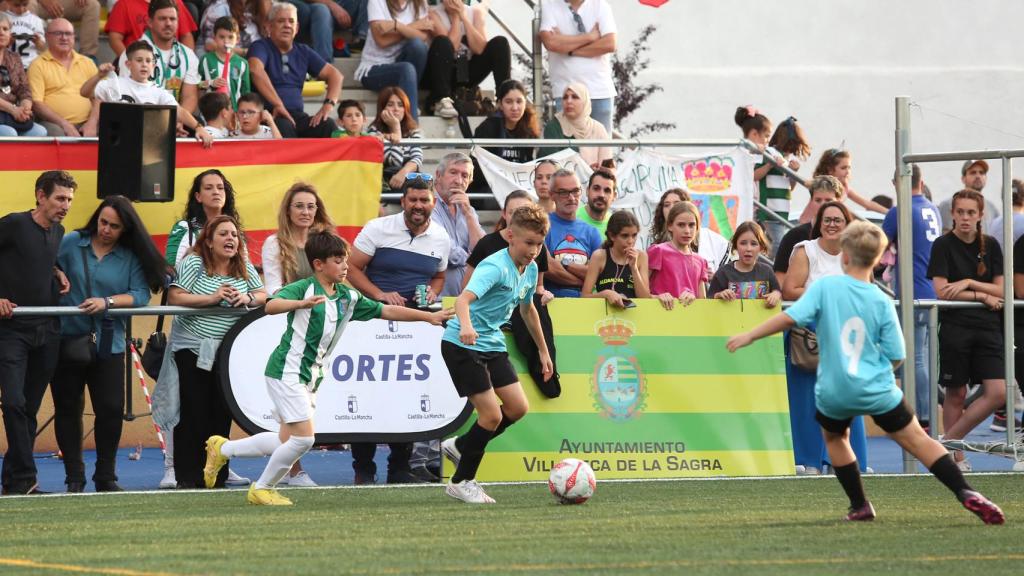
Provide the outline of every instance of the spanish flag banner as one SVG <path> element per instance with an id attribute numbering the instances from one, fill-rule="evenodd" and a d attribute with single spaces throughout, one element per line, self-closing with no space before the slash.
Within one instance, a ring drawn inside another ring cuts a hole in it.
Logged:
<path id="1" fill-rule="evenodd" d="M 220 169 L 232 185 L 236 196 L 236 207 L 248 239 L 248 251 L 253 262 L 258 265 L 263 240 L 278 229 L 277 214 L 285 191 L 296 182 L 303 181 L 315 186 L 340 234 L 352 240 L 365 222 L 377 216 L 380 196 L 383 152 L 381 143 L 373 137 L 328 140 L 255 140 L 217 141 L 211 149 L 205 149 L 195 142 L 179 141 L 176 145 L 175 201 L 162 203 L 137 203 L 136 208 L 161 251 L 173 225 L 182 218 L 195 175 L 212 168 Z M 3 174 L 4 192 L 0 197 L 0 214 L 32 209 L 34 202 L 34 182 L 42 171 L 60 169 L 71 172 L 79 186 L 64 226 L 67 231 L 83 226 L 101 201 L 97 199 L 98 142 L 92 141 L 63 142 L 56 140 L 22 142 L 7 140 L 0 142 L 0 170 Z"/>
<path id="2" fill-rule="evenodd" d="M 526 416 L 489 444 L 477 478 L 487 481 L 546 480 L 553 464 L 570 457 L 588 461 L 601 478 L 651 478 L 792 475 L 794 470 L 782 336 L 768 337 L 732 355 L 724 347 L 729 336 L 752 328 L 779 310 L 766 310 L 762 301 L 701 301 L 666 312 L 656 300 L 636 299 L 637 308 L 625 310 L 614 309 L 599 299 L 557 299 L 549 304 L 554 330 L 562 395 L 550 400 L 539 393 L 509 336 L 509 349 L 531 407 Z"/>

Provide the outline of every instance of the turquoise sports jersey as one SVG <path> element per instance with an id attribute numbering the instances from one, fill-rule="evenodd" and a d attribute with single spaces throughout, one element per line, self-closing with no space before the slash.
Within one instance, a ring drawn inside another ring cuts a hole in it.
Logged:
<path id="1" fill-rule="evenodd" d="M 515 307 L 524 302 L 532 302 L 538 279 L 537 265 L 533 261 L 520 274 L 507 248 L 488 256 L 476 267 L 470 280 L 465 289 L 476 295 L 478 299 L 470 304 L 470 318 L 478 337 L 475 345 L 467 346 L 459 340 L 460 323 L 457 317 L 450 319 L 443 335 L 444 340 L 463 347 L 484 352 L 506 352 L 505 340 L 500 327 L 509 320 Z"/>
<path id="2" fill-rule="evenodd" d="M 845 274 L 817 279 L 799 300 L 785 312 L 800 326 L 816 324 L 820 358 L 815 389 L 816 408 L 830 418 L 843 419 L 865 414 L 876 415 L 896 408 L 904 394 L 895 384 L 892 361 L 905 359 L 904 342 L 893 302 L 875 285 L 859 281 Z"/>

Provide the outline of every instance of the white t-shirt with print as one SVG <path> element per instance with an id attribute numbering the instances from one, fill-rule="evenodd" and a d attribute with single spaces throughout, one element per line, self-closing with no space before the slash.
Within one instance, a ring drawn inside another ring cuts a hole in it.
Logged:
<path id="1" fill-rule="evenodd" d="M 395 63 L 405 44 L 406 40 L 399 41 L 387 47 L 382 47 L 377 44 L 372 33 L 367 35 L 366 42 L 361 57 L 361 62 L 355 73 L 355 78 L 361 81 L 372 66 L 382 64 Z M 367 8 L 368 20 L 371 24 L 375 21 L 385 21 L 390 22 L 394 20 L 407 25 L 418 19 L 414 11 L 414 0 L 406 0 L 406 6 L 393 18 L 388 9 L 386 0 L 369 0 Z M 426 17 L 427 13 L 422 13 L 419 17 Z"/>
<path id="2" fill-rule="evenodd" d="M 611 54 L 606 54 L 596 57 L 580 57 L 548 51 L 549 70 L 554 95 L 560 98 L 569 82 L 576 81 L 584 83 L 589 90 L 591 99 L 603 99 L 615 97 L 616 93 L 612 77 Z M 561 35 L 577 35 L 581 34 L 566 0 L 544 0 L 542 6 L 542 16 L 540 30 L 549 32 L 557 28 Z M 583 23 L 584 33 L 589 32 L 597 23 L 602 36 L 618 32 L 611 8 L 607 0 L 584 0 L 577 11 Z"/>
<path id="3" fill-rule="evenodd" d="M 138 104 L 151 104 L 177 106 L 177 102 L 169 92 L 156 86 L 149 82 L 140 83 L 131 79 L 111 74 L 98 83 L 95 89 L 95 97 L 102 102 L 122 102 Z"/>
<path id="4" fill-rule="evenodd" d="M 223 128 L 206 125 L 205 128 L 210 135 L 215 139 L 226 139 L 231 138 L 231 133 L 227 128 Z"/>
<path id="5" fill-rule="evenodd" d="M 45 32 L 45 23 L 40 17 L 30 11 L 20 15 L 7 11 L 6 15 L 10 21 L 11 42 L 9 48 L 19 55 L 26 70 L 38 55 L 37 49 L 33 39 L 37 35 L 43 37 Z"/>
<path id="6" fill-rule="evenodd" d="M 185 84 L 199 85 L 200 80 L 198 69 L 198 58 L 193 50 L 175 40 L 170 49 L 165 51 L 156 46 L 147 31 L 140 39 L 150 44 L 154 49 L 154 68 L 150 79 L 154 85 L 162 88 L 169 92 L 176 100 L 180 99 L 181 88 Z M 118 69 L 122 77 L 129 77 L 130 73 L 126 64 L 127 59 L 125 51 L 120 56 L 118 62 Z"/>
<path id="7" fill-rule="evenodd" d="M 272 129 L 268 126 L 261 124 L 256 134 L 246 134 L 240 131 L 231 136 L 232 139 L 272 139 L 274 138 Z"/>

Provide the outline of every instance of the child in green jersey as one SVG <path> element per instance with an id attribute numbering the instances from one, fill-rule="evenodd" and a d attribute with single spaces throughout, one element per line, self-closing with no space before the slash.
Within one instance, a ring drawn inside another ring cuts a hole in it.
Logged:
<path id="1" fill-rule="evenodd" d="M 347 242 L 331 232 L 318 232 L 308 236 L 305 251 L 315 275 L 285 286 L 268 301 L 265 310 L 269 314 L 287 313 L 287 326 L 279 344 L 268 360 L 265 372 L 267 390 L 274 406 L 273 413 L 281 424 L 280 433 L 266 432 L 232 442 L 221 436 L 211 436 L 207 442 L 207 459 L 204 476 L 207 487 L 212 487 L 220 469 L 232 457 L 258 457 L 270 455 L 270 459 L 261 477 L 250 486 L 247 498 L 250 503 L 258 505 L 291 505 L 291 501 L 278 493 L 274 488 L 297 460 L 311 448 L 314 442 L 313 418 L 315 393 L 322 379 L 322 362 L 335 346 L 349 321 L 365 321 L 377 318 L 401 321 L 422 321 L 438 325 L 453 315 L 452 309 L 430 312 L 381 304 L 342 284 L 347 274 L 349 248 Z"/>

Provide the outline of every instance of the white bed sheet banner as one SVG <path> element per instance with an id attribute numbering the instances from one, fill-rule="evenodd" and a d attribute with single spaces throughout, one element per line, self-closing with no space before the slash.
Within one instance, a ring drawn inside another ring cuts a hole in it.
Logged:
<path id="1" fill-rule="evenodd" d="M 314 424 L 317 434 L 403 434 L 429 432 L 450 424 L 466 409 L 467 401 L 457 395 L 440 352 L 442 328 L 424 323 L 373 320 L 365 322 L 351 322 L 333 352 L 325 359 L 323 380 L 316 396 L 316 414 Z M 240 410 L 253 424 L 265 430 L 276 431 L 279 426 L 271 415 L 272 404 L 266 390 L 264 374 L 267 359 L 277 345 L 286 325 L 286 314 L 261 317 L 245 326 L 232 342 L 228 365 L 231 391 Z"/>
<path id="2" fill-rule="evenodd" d="M 476 145 L 471 151 L 471 155 L 476 159 L 499 205 L 503 206 L 505 199 L 513 190 L 524 190 L 530 193 L 536 201 L 537 195 L 533 185 L 533 174 L 537 161 L 525 163 L 517 163 L 508 161 Z M 540 158 L 553 160 L 559 167 L 575 171 L 581 182 L 585 186 L 592 172 L 589 166 L 576 151 L 566 148 L 556 153 Z"/>

